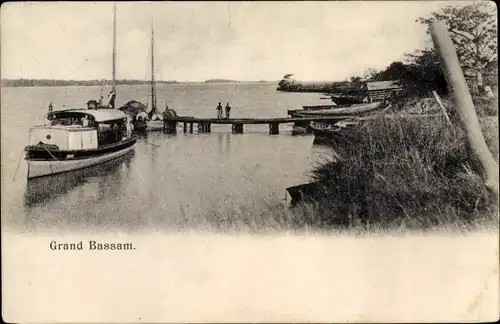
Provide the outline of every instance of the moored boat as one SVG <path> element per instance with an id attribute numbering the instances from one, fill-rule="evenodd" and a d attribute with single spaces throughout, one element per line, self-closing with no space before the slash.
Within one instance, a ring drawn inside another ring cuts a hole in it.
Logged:
<path id="1" fill-rule="evenodd" d="M 374 103 L 357 104 L 346 107 L 338 108 L 334 109 L 312 110 L 307 110 L 296 112 L 296 116 L 299 117 L 325 116 L 345 116 L 360 115 L 373 112 L 384 107 L 384 102 L 372 102 Z"/>
<path id="2" fill-rule="evenodd" d="M 160 131 L 164 130 L 164 115 L 169 111 L 167 103 L 165 106 L 165 110 L 163 114 L 159 114 L 157 107 L 156 85 L 155 78 L 155 74 L 154 41 L 154 26 L 152 23 L 151 30 L 151 78 L 150 82 L 151 86 L 151 110 L 148 114 L 147 131 Z"/>
<path id="3" fill-rule="evenodd" d="M 333 94 L 330 96 L 332 101 L 333 102 L 339 105 L 350 104 L 360 104 L 364 102 L 360 97 L 357 97 L 345 95 L 337 95 Z"/>
<path id="4" fill-rule="evenodd" d="M 328 144 L 337 143 L 356 128 L 361 122 L 353 120 L 352 121 L 346 120 L 342 120 L 344 121 L 339 121 L 333 124 L 324 123 L 320 122 L 310 122 L 310 128 L 314 136 L 314 143 L 319 144 Z"/>
<path id="5" fill-rule="evenodd" d="M 117 108 L 130 116 L 135 132 L 142 132 L 146 131 L 147 125 L 147 121 L 148 117 L 146 112 L 148 108 L 140 102 L 133 100 L 131 100 L 119 108 Z"/>
<path id="6" fill-rule="evenodd" d="M 133 150 L 128 153 L 118 158 L 94 166 L 65 173 L 62 173 L 50 176 L 31 179 L 27 182 L 24 198 L 24 206 L 28 208 L 56 199 L 66 194 L 75 188 L 85 184 L 86 182 L 91 181 L 105 182 L 109 181 L 109 177 L 114 178 L 120 172 L 121 166 L 126 169 L 130 167 L 130 162 L 133 156 L 134 152 Z"/>
<path id="7" fill-rule="evenodd" d="M 35 126 L 30 129 L 29 140 L 29 145 L 25 147 L 26 157 L 28 164 L 28 179 L 67 172 L 84 168 L 106 162 L 121 156 L 133 150 L 136 142 L 136 137 L 131 134 L 131 128 L 128 123 L 126 114 L 120 111 L 112 109 L 72 109 L 50 112 L 46 115 L 50 125 Z"/>
<path id="8" fill-rule="evenodd" d="M 103 105 L 101 101 L 91 100 L 87 102 L 87 109 L 69 109 L 54 111 L 50 104 L 45 125 L 30 127 L 29 136 L 29 145 L 25 149 L 28 166 L 27 178 L 30 179 L 73 171 L 104 163 L 124 155 L 133 150 L 136 143 L 136 138 L 132 133 L 132 128 L 127 114 L 120 110 L 115 109 L 116 91 L 115 85 L 116 45 L 116 5 L 114 9 L 113 34 L 113 82 L 108 103 Z"/>
<path id="9" fill-rule="evenodd" d="M 155 115 L 152 116 L 148 122 L 147 127 L 147 131 L 163 131 L 164 127 L 164 124 L 163 117 L 164 116 L 155 114 Z"/>
<path id="10" fill-rule="evenodd" d="M 139 133 L 143 133 L 151 131 L 162 131 L 164 128 L 164 118 L 165 112 L 169 111 L 167 104 L 164 114 L 158 113 L 156 91 L 154 49 L 154 28 L 152 25 L 151 34 L 151 62 L 150 97 L 146 99 L 147 103 L 146 105 L 134 100 L 128 102 L 123 106 L 118 108 L 133 117 L 133 123 L 135 132 Z M 148 113 L 148 107 L 151 103 L 151 109 Z"/>

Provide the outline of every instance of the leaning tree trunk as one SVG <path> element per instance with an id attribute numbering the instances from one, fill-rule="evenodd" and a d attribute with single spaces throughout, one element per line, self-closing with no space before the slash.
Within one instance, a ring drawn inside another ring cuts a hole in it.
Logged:
<path id="1" fill-rule="evenodd" d="M 494 159 L 485 141 L 476 111 L 462 70 L 457 55 L 456 50 L 445 26 L 442 22 L 437 21 L 431 25 L 431 35 L 437 49 L 442 59 L 446 76 L 455 96 L 457 108 L 461 123 L 467 138 L 469 145 L 479 161 L 481 165 L 487 187 L 498 196 L 499 184 L 498 185 L 499 177 L 498 165 Z"/>

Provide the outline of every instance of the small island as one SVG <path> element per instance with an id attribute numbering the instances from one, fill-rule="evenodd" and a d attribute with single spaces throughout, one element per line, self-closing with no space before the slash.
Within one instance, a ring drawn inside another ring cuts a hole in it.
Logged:
<path id="1" fill-rule="evenodd" d="M 233 80 L 227 79 L 210 79 L 203 82 L 206 83 L 240 83 L 240 81 Z"/>
<path id="2" fill-rule="evenodd" d="M 219 83 L 224 84 L 231 83 L 250 84 L 278 84 L 279 81 L 271 81 L 261 80 L 257 81 L 249 80 L 251 81 L 245 80 L 241 80 L 221 79 L 210 79 L 203 82 L 206 83 L 215 83 L 215 84 Z"/>

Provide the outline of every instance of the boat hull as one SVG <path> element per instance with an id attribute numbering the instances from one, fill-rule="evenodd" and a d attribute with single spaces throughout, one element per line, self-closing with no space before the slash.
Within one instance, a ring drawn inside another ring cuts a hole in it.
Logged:
<path id="1" fill-rule="evenodd" d="M 149 131 L 163 131 L 164 127 L 164 125 L 163 121 L 158 121 L 154 120 L 156 121 L 150 121 L 148 122 L 146 130 Z"/>
<path id="2" fill-rule="evenodd" d="M 373 103 L 352 105 L 347 107 L 333 109 L 313 110 L 307 110 L 299 112 L 296 112 L 297 117 L 305 117 L 328 116 L 345 116 L 362 115 L 367 113 L 371 113 L 378 110 L 382 109 L 385 105 L 381 102 L 377 102 Z"/>
<path id="3" fill-rule="evenodd" d="M 145 121 L 141 121 L 135 120 L 133 124 L 134 128 L 134 131 L 139 133 L 146 132 L 147 130 L 147 122 Z"/>
<path id="4" fill-rule="evenodd" d="M 98 155 L 72 159 L 58 160 L 50 159 L 52 160 L 38 159 L 34 159 L 28 160 L 28 171 L 27 178 L 31 179 L 63 173 L 86 168 L 110 161 L 126 154 L 134 150 L 136 143 L 135 139 L 131 144 L 120 148 L 118 150 Z"/>
<path id="5" fill-rule="evenodd" d="M 345 144 L 350 145 L 348 140 L 349 134 L 353 132 L 359 123 L 355 122 L 347 123 L 345 125 L 341 125 L 342 121 L 334 125 L 323 124 L 324 127 L 318 127 L 318 124 L 322 124 L 324 123 L 319 123 L 311 124 L 310 127 L 314 135 L 314 144 Z"/>

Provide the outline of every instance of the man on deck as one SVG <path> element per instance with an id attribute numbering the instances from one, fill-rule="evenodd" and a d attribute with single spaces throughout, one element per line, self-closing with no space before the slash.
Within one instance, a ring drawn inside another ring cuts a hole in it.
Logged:
<path id="1" fill-rule="evenodd" d="M 230 108 L 229 103 L 227 103 L 225 108 L 226 118 L 227 119 L 231 118 L 230 117 L 230 113 L 231 107 Z"/>
<path id="2" fill-rule="evenodd" d="M 116 93 L 112 90 L 111 90 L 108 96 L 108 103 L 104 106 L 114 109 L 115 107 L 115 103 Z"/>
<path id="3" fill-rule="evenodd" d="M 222 118 L 222 108 L 223 110 L 221 103 L 222 102 L 219 102 L 217 108 L 216 106 L 217 114 L 217 118 L 220 119 Z"/>

